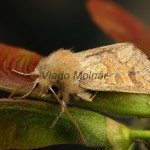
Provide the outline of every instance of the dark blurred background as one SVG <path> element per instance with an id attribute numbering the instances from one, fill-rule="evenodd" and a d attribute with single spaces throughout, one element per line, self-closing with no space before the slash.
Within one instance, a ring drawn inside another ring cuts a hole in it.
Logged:
<path id="1" fill-rule="evenodd" d="M 109 44 L 114 43 L 114 41 L 97 28 L 97 27 L 92 21 L 87 11 L 85 6 L 86 0 L 24 0 L 16 0 L 10 1 L 6 0 L 0 2 L 0 42 L 25 48 L 34 51 L 41 53 L 39 54 L 47 55 L 54 50 L 61 48 L 72 48 L 76 51 L 84 50 Z M 134 14 L 149 26 L 150 26 L 150 21 L 149 17 L 150 11 L 150 1 L 148 0 L 140 1 L 142 0 L 128 0 L 124 1 L 120 0 L 115 1 L 120 4 L 125 8 Z"/>
<path id="2" fill-rule="evenodd" d="M 103 33 L 92 21 L 86 9 L 86 0 L 12 0 L 14 1 L 8 0 L 1 1 L 0 2 L 0 43 L 3 43 L 20 47 L 28 49 L 39 53 L 46 56 L 47 55 L 54 50 L 61 48 L 71 48 L 75 51 L 79 51 L 101 46 L 114 43 L 114 41 Z M 137 0 L 114 0 L 128 10 L 144 22 L 148 26 L 150 27 L 150 21 L 149 17 L 150 13 L 150 0 L 143 0 L 145 1 Z M 59 150 L 64 149 L 70 149 L 75 150 L 82 149 L 87 149 L 87 148 L 76 146 L 57 146 L 50 148 Z M 49 147 L 46 149 L 50 149 Z"/>

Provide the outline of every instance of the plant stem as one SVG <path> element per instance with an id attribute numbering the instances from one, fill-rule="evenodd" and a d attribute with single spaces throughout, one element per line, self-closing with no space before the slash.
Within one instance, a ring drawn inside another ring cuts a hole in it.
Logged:
<path id="1" fill-rule="evenodd" d="M 130 133 L 131 139 L 135 139 L 146 140 L 150 140 L 150 130 L 131 130 Z"/>

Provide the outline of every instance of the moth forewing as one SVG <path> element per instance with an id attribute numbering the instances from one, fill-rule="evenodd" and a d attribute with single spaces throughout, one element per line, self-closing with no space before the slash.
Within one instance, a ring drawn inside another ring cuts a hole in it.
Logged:
<path id="1" fill-rule="evenodd" d="M 120 44 L 115 44 L 98 48 L 86 51 L 84 51 L 82 56 L 82 52 L 81 52 L 77 54 L 82 60 L 82 64 L 83 72 L 90 74 L 91 71 L 97 75 L 97 77 L 93 76 L 87 77 L 89 78 L 84 78 L 84 80 L 80 80 L 80 86 L 83 88 L 92 90 L 97 91 L 116 91 L 120 92 L 141 93 L 150 93 L 150 62 L 145 54 L 139 49 L 134 45 L 130 43 L 118 43 Z M 98 78 L 99 73 L 100 74 L 101 74 L 105 77 L 101 78 Z"/>

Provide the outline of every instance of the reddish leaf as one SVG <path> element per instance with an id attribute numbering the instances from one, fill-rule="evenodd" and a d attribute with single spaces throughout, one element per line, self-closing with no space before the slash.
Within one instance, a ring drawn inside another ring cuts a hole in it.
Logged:
<path id="1" fill-rule="evenodd" d="M 99 27 L 107 34 L 111 37 L 118 42 L 126 42 L 128 41 L 136 44 L 136 45 L 147 53 L 148 56 L 150 56 L 150 30 L 140 21 L 118 5 L 114 2 L 110 0 L 88 0 L 87 3 L 87 8 L 93 20 L 96 24 Z"/>
<path id="2" fill-rule="evenodd" d="M 12 69 L 14 69 L 21 72 L 27 73 L 32 72 L 39 61 L 42 57 L 40 55 L 33 52 L 31 52 L 21 48 L 18 48 L 1 44 L 0 45 L 0 82 L 0 89 L 2 89 L 8 91 L 18 87 L 18 85 L 23 84 L 29 82 L 30 82 L 34 79 L 28 77 L 24 77 L 13 72 L 12 73 Z"/>

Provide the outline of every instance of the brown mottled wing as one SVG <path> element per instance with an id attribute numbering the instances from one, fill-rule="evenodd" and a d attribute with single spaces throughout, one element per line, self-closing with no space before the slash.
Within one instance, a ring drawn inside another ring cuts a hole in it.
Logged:
<path id="1" fill-rule="evenodd" d="M 79 76 L 78 75 L 80 82 L 80 86 L 86 89 L 94 90 L 95 91 L 118 91 L 122 92 L 141 93 L 150 93 L 150 61 L 148 60 L 146 55 L 134 45 L 130 43 L 118 43 L 120 44 L 116 44 L 97 48 L 78 53 L 77 54 L 81 61 L 82 72 L 82 76 Z M 83 73 L 87 73 L 86 75 Z M 88 73 L 88 78 L 87 76 Z"/>

